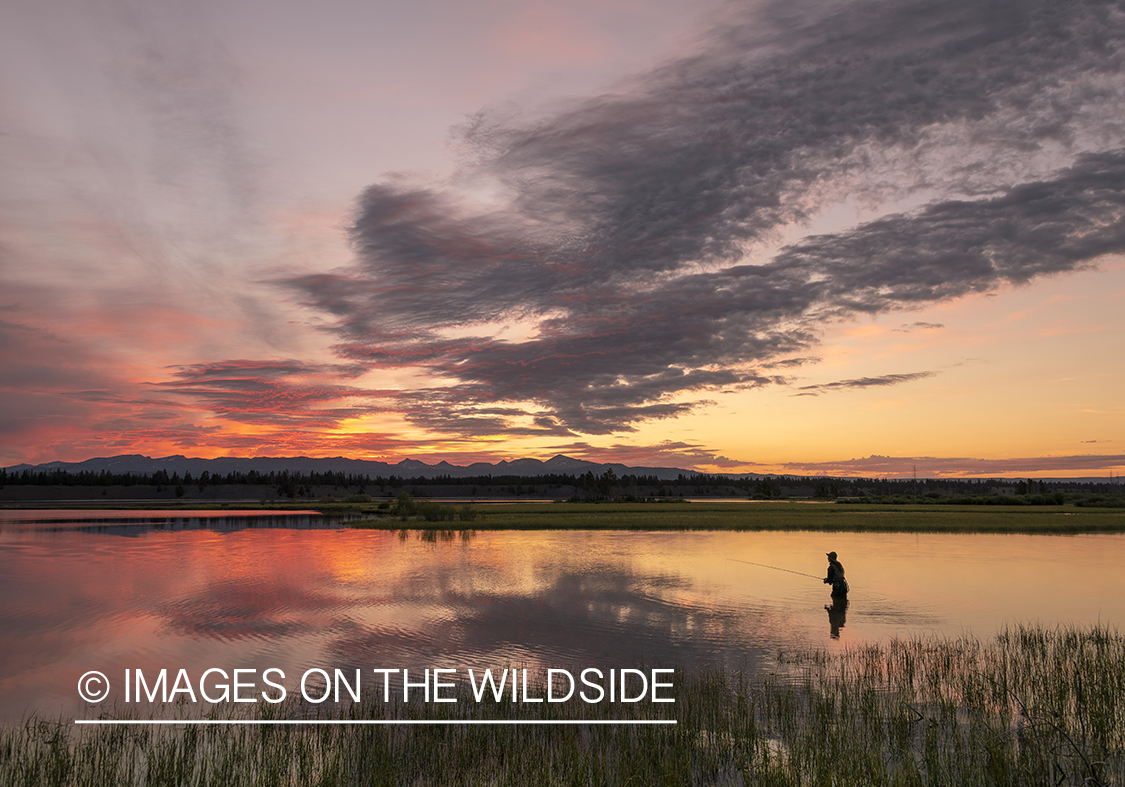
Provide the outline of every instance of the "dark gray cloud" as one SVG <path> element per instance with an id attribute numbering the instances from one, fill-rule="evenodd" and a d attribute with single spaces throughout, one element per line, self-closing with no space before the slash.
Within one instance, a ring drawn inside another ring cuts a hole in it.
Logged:
<path id="1" fill-rule="evenodd" d="M 824 393 L 844 390 L 891 386 L 935 376 L 936 372 L 928 371 L 914 373 L 881 375 L 877 377 L 866 377 L 813 385 L 801 386 L 797 389 L 802 392 L 797 396 L 817 395 Z"/>
<path id="2" fill-rule="evenodd" d="M 769 369 L 774 369 L 795 368 L 806 365 L 819 363 L 822 359 L 815 356 L 803 357 L 777 360 L 762 364 L 762 368 Z"/>
<path id="3" fill-rule="evenodd" d="M 1102 255 L 1125 251 L 1125 154 L 1119 129 L 1112 149 L 1082 152 L 1097 116 L 1118 114 L 1125 18 L 1119 1 L 984 3 L 966 1 L 773 5 L 718 32 L 702 52 L 637 78 L 629 88 L 532 121 L 479 115 L 459 131 L 475 156 L 475 176 L 499 184 L 508 201 L 502 210 L 474 213 L 452 193 L 381 182 L 361 195 L 352 234 L 358 260 L 352 268 L 287 279 L 302 301 L 333 316 L 339 357 L 369 368 L 419 368 L 448 384 L 415 402 L 408 416 L 431 428 L 510 432 L 509 415 L 480 413 L 479 409 L 530 401 L 536 430 L 598 434 L 627 431 L 637 422 L 689 413 L 712 393 L 788 382 L 764 371 L 798 364 L 826 322 L 905 309 L 1090 266 Z M 889 215 L 846 231 L 804 238 L 762 258 L 781 229 L 852 193 L 891 201 L 914 187 L 948 195 L 914 212 Z M 1008 178 L 1046 150 L 1069 164 L 1046 175 L 1029 165 L 1017 185 Z M 496 337 L 499 324 L 528 326 L 527 338 L 506 341 Z M 1104 147 L 1111 124 L 1097 127 Z M 884 172 L 876 159 L 898 163 Z"/>

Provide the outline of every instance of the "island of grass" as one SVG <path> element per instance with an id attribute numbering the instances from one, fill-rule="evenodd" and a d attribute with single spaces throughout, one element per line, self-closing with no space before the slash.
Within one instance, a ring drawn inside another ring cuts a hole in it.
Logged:
<path id="1" fill-rule="evenodd" d="M 373 516 L 349 523 L 352 527 L 379 529 L 520 530 L 653 530 L 887 532 L 1065 534 L 1125 532 L 1125 509 L 1084 507 L 1069 505 L 1033 506 L 1003 506 L 854 503 L 845 505 L 831 502 L 695 502 L 678 501 L 571 503 L 442 504 L 428 501 L 419 502 L 405 496 L 394 502 L 361 510 Z"/>
<path id="2" fill-rule="evenodd" d="M 1042 534 L 1109 534 L 1125 532 L 1125 508 L 1073 505 L 966 505 L 911 502 L 822 501 L 688 501 L 681 499 L 654 499 L 645 501 L 547 502 L 439 502 L 402 494 L 395 500 L 380 500 L 364 494 L 353 494 L 340 498 L 323 497 L 314 501 L 279 501 L 183 504 L 178 506 L 165 503 L 10 505 L 6 508 L 97 511 L 161 511 L 160 516 L 191 515 L 190 511 L 223 511 L 234 517 L 246 511 L 268 511 L 280 514 L 318 514 L 344 520 L 353 528 L 389 530 L 578 530 L 703 531 L 799 531 L 832 532 Z"/>

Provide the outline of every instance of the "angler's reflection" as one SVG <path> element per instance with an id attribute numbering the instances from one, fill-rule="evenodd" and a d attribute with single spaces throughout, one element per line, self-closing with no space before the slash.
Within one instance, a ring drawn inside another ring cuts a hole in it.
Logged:
<path id="1" fill-rule="evenodd" d="M 846 614 L 849 602 L 846 597 L 834 597 L 832 605 L 825 605 L 825 610 L 827 611 L 830 625 L 830 635 L 832 639 L 840 639 L 840 629 L 846 625 Z"/>

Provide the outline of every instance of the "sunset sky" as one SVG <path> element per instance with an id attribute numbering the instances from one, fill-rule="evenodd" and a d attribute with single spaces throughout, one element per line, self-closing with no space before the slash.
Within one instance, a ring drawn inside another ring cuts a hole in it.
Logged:
<path id="1" fill-rule="evenodd" d="M 893 476 L 1103 476 L 1125 470 L 1125 4 L 1098 0 L 898 0 L 894 2 L 637 0 L 366 0 L 0 0 L 0 466 L 137 453 L 153 456 L 326 456 L 464 463 L 556 455 L 711 471 Z"/>

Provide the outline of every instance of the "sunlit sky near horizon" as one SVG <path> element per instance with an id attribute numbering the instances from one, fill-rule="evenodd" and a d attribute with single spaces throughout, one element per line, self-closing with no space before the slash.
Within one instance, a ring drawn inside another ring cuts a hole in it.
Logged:
<path id="1" fill-rule="evenodd" d="M 1111 476 L 1125 469 L 1125 7 L 1119 2 L 870 0 L 724 3 L 717 0 L 306 2 L 147 0 L 0 0 L 0 466 L 137 453 L 153 456 L 328 456 L 461 463 L 553 455 L 708 471 L 907 476 Z"/>

